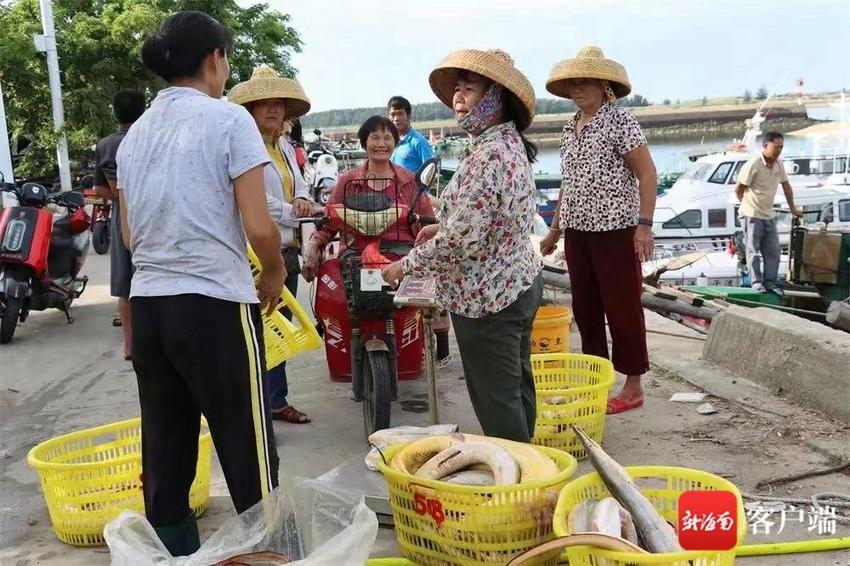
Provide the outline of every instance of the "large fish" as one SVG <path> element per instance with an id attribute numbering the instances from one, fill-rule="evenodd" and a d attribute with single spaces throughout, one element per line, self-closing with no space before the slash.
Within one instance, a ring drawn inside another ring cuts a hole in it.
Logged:
<path id="1" fill-rule="evenodd" d="M 604 451 L 601 446 L 586 435 L 580 427 L 572 425 L 573 430 L 587 451 L 591 462 L 609 491 L 631 515 L 640 538 L 646 549 L 653 553 L 678 552 L 683 550 L 679 544 L 675 531 L 655 509 L 651 502 L 644 496 L 623 468 Z"/>

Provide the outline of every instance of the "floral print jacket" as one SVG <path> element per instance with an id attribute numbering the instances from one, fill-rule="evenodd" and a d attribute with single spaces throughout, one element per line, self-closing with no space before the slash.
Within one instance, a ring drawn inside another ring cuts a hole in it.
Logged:
<path id="1" fill-rule="evenodd" d="M 440 304 L 454 314 L 471 318 L 482 318 L 500 311 L 512 304 L 522 292 L 529 289 L 543 266 L 534 251 L 530 238 L 536 206 L 533 172 L 520 136 L 512 121 L 491 127 L 471 143 L 441 198 L 439 215 L 441 219 L 440 230 L 434 238 L 413 250 L 404 260 L 404 272 L 419 277 L 435 277 L 437 282 L 437 297 Z"/>

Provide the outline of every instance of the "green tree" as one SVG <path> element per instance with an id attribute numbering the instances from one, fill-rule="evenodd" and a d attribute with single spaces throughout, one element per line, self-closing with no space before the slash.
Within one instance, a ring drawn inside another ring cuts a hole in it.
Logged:
<path id="1" fill-rule="evenodd" d="M 664 99 L 662 104 L 668 106 L 671 105 L 671 100 L 669 99 Z"/>
<path id="2" fill-rule="evenodd" d="M 763 86 L 761 86 L 757 91 L 755 97 L 758 100 L 763 100 L 767 98 L 768 97 L 768 93 L 767 89 Z"/>
<path id="3" fill-rule="evenodd" d="M 743 101 L 746 102 L 750 102 L 752 99 L 752 94 L 751 92 L 748 88 L 744 93 L 743 97 Z"/>
<path id="4" fill-rule="evenodd" d="M 264 3 L 242 9 L 234 0 L 155 0 L 143 3 L 130 0 L 64 0 L 53 3 L 69 151 L 72 161 L 78 162 L 91 154 L 90 147 L 99 139 L 115 130 L 110 105 L 113 94 L 124 88 L 137 88 L 152 98 L 165 84 L 142 66 L 140 56 L 141 44 L 170 13 L 192 9 L 209 13 L 233 31 L 235 47 L 230 59 L 232 72 L 228 87 L 249 77 L 255 65 L 269 65 L 288 77 L 296 73 L 290 62 L 291 53 L 300 51 L 301 42 L 297 33 L 289 24 L 289 16 L 270 9 Z M 0 79 L 3 85 L 10 135 L 26 137 L 32 141 L 16 170 L 16 177 L 52 179 L 56 177 L 55 144 L 45 55 L 36 51 L 31 35 L 42 33 L 38 0 L 15 0 L 10 3 L 0 3 Z"/>
<path id="5" fill-rule="evenodd" d="M 704 96 L 701 100 L 701 105 L 706 106 L 708 103 L 708 98 Z"/>
<path id="6" fill-rule="evenodd" d="M 639 94 L 634 94 L 634 95 L 620 99 L 617 104 L 624 107 L 633 107 L 648 106 L 650 103 L 646 98 Z"/>

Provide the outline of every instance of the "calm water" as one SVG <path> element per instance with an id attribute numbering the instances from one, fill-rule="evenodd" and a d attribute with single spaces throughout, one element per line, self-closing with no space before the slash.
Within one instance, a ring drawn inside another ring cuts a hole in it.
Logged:
<path id="1" fill-rule="evenodd" d="M 651 141 L 649 147 L 658 172 L 675 172 L 685 171 L 690 163 L 687 157 L 691 151 L 703 149 L 714 150 L 720 150 L 730 144 L 732 140 L 725 138 L 713 139 L 696 137 L 692 139 L 678 139 L 674 141 Z M 815 139 L 792 136 L 786 136 L 783 156 L 788 157 L 799 155 L 825 153 L 829 151 L 839 149 L 835 143 L 818 143 Z M 535 172 L 539 173 L 556 174 L 560 173 L 560 159 L 557 148 L 546 148 L 539 152 L 537 161 L 534 165 Z M 443 160 L 444 165 L 454 167 L 458 159 L 445 156 Z"/>

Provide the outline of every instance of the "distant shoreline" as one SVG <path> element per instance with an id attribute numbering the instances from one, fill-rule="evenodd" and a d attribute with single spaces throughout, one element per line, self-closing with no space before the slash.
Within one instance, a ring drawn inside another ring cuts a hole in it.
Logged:
<path id="1" fill-rule="evenodd" d="M 705 134 L 741 136 L 744 131 L 744 120 L 750 118 L 761 105 L 761 101 L 745 103 L 725 103 L 725 99 L 718 99 L 718 103 L 704 105 L 694 102 L 678 105 L 655 105 L 627 108 L 638 120 L 649 137 L 669 139 Z M 784 97 L 772 100 L 763 109 L 767 119 L 762 129 L 768 126 L 783 132 L 808 126 L 818 122 L 807 117 L 806 108 L 825 107 L 832 99 L 827 97 L 808 98 L 804 106 L 798 106 L 794 97 Z M 572 117 L 573 113 L 545 114 L 536 116 L 528 131 L 529 135 L 544 141 L 553 135 L 558 135 L 564 123 Z M 416 122 L 412 126 L 428 137 L 432 130 L 438 136 L 442 130 L 444 135 L 464 136 L 453 119 Z M 322 128 L 323 133 L 353 137 L 359 125 Z"/>
<path id="2" fill-rule="evenodd" d="M 707 121 L 671 126 L 642 128 L 649 142 L 656 141 L 670 141 L 691 139 L 704 136 L 710 139 L 726 139 L 741 138 L 744 133 L 744 127 L 742 123 L 734 122 L 719 123 L 714 121 Z M 765 122 L 771 129 L 784 134 L 820 123 L 819 121 L 807 118 L 784 118 Z M 561 134 L 545 133 L 529 135 L 529 139 L 542 148 L 551 148 L 560 146 Z M 762 129 L 766 131 L 763 124 Z"/>

